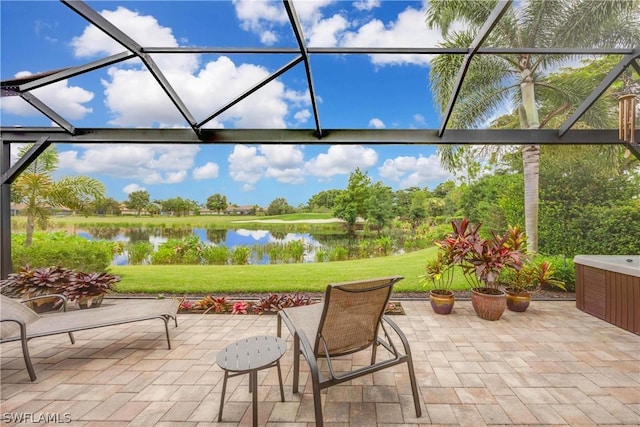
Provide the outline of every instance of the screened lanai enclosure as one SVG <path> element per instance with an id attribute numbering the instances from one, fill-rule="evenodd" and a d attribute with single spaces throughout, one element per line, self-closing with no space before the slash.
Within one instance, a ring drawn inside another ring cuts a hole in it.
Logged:
<path id="1" fill-rule="evenodd" d="M 69 144 L 80 147 L 95 144 L 123 144 L 399 145 L 518 145 L 534 152 L 543 144 L 586 144 L 617 145 L 640 159 L 640 133 L 633 127 L 638 107 L 622 107 L 618 128 L 590 128 L 583 120 L 613 87 L 624 87 L 629 100 L 640 87 L 640 21 L 637 4 L 632 1 L 587 2 L 570 0 L 551 2 L 493 0 L 474 3 L 466 19 L 452 20 L 450 30 L 468 36 L 444 39 L 441 31 L 463 2 L 394 1 L 314 2 L 289 0 L 279 1 L 176 1 L 168 12 L 157 9 L 161 2 L 67 1 L 20 2 L 4 1 L 0 4 L 2 24 L 2 102 L 0 168 L 2 179 L 0 186 L 0 277 L 5 279 L 11 270 L 11 189 L 13 181 L 52 144 Z M 610 66 L 599 80 L 584 81 L 588 89 L 580 99 L 567 99 L 558 120 L 543 123 L 532 118 L 530 108 L 540 107 L 527 88 L 535 77 L 594 58 L 611 58 Z M 464 127 L 458 116 L 487 101 L 476 92 L 478 71 L 492 59 L 509 63 L 521 72 L 503 76 L 505 87 L 517 88 L 517 96 L 500 96 L 489 116 Z M 344 119 L 365 110 L 370 117 L 379 117 L 382 106 L 400 111 L 409 102 L 424 106 L 416 113 L 420 120 L 384 126 L 374 121 Z M 439 58 L 450 67 L 453 78 L 438 92 L 447 96 L 435 109 L 429 86 L 430 71 Z M 496 128 L 489 119 L 508 113 L 520 118 L 519 129 Z M 606 35 L 584 25 L 587 16 L 608 20 L 615 15 L 620 22 L 608 22 Z M 370 75 L 354 77 L 344 71 L 365 65 Z M 18 160 L 15 155 L 25 142 L 35 144 Z M 26 33 L 37 33 L 42 43 L 32 44 Z M 73 93 L 82 95 L 80 101 L 67 99 Z M 234 80 L 227 80 L 229 68 L 235 72 Z M 231 27 L 237 30 L 235 39 L 229 37 Z M 173 34 L 166 26 L 172 18 Z M 279 107 L 284 113 L 272 114 Z"/>

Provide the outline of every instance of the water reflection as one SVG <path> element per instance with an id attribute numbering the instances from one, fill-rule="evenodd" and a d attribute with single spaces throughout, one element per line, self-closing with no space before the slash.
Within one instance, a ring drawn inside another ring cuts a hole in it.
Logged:
<path id="1" fill-rule="evenodd" d="M 153 245 L 154 251 L 157 251 L 159 246 L 171 239 L 182 239 L 192 235 L 196 236 L 204 243 L 210 245 L 225 246 L 231 249 L 241 246 L 254 247 L 272 244 L 285 244 L 292 241 L 302 241 L 305 248 L 303 262 L 314 262 L 316 251 L 323 247 L 322 243 L 309 233 L 294 233 L 274 232 L 267 230 L 254 230 L 242 229 L 230 230 L 224 229 L 220 230 L 199 228 L 190 229 L 164 228 L 132 228 L 123 230 L 119 229 L 115 232 L 104 233 L 99 229 L 75 230 L 75 234 L 91 240 L 96 239 L 129 243 L 147 242 Z M 267 251 L 257 249 L 255 254 L 251 257 L 252 263 L 261 264 L 267 264 L 271 262 Z M 112 262 L 117 265 L 128 265 L 127 253 L 115 256 Z M 327 240 L 325 235 L 322 240 Z"/>

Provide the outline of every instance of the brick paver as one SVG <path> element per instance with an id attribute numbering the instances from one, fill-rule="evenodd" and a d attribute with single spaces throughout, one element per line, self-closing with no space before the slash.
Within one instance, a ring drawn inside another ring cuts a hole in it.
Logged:
<path id="1" fill-rule="evenodd" d="M 424 416 L 416 419 L 405 365 L 326 389 L 322 397 L 326 425 L 356 426 L 421 425 L 563 425 L 584 426 L 599 425 L 640 426 L 640 337 L 575 309 L 574 301 L 534 301 L 526 313 L 506 312 L 498 322 L 487 322 L 476 317 L 469 301 L 458 301 L 451 316 L 435 315 L 426 301 L 403 301 L 406 315 L 394 317 L 411 342 Z M 178 328 L 171 327 L 172 350 L 166 350 L 161 323 L 152 321 L 76 333 L 75 346 L 65 336 L 34 339 L 29 345 L 39 380 L 31 383 L 24 367 L 19 342 L 0 345 L 1 369 L 0 397 L 2 425 L 20 425 L 16 420 L 57 415 L 60 421 L 67 417 L 73 426 L 164 426 L 192 427 L 251 425 L 251 398 L 247 375 L 229 379 L 222 423 L 217 423 L 223 372 L 215 363 L 216 352 L 241 337 L 276 333 L 275 316 L 248 316 L 180 314 Z M 290 349 L 281 360 L 286 402 L 281 402 L 275 368 L 258 372 L 259 423 L 273 426 L 312 426 L 314 419 L 312 393 L 306 364 L 301 363 L 301 394 L 292 394 L 292 340 L 285 334 Z M 335 364 L 337 370 L 361 366 L 369 357 L 355 354 Z"/>

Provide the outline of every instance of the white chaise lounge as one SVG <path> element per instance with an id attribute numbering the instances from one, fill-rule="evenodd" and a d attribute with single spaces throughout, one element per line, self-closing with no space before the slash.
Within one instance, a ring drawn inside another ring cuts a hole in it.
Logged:
<path id="1" fill-rule="evenodd" d="M 39 337 L 68 333 L 72 344 L 75 342 L 72 332 L 146 320 L 158 318 L 164 320 L 168 348 L 171 349 L 168 322 L 173 319 L 177 328 L 177 313 L 179 302 L 172 299 L 128 301 L 92 309 L 65 311 L 42 315 L 37 314 L 19 301 L 0 294 L 0 343 L 21 341 L 24 359 L 31 381 L 35 381 L 37 377 L 30 358 L 28 347 L 28 340 Z"/>

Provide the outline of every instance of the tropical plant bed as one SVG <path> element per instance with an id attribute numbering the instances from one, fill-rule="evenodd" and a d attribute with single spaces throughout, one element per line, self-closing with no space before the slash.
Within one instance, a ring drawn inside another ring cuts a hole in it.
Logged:
<path id="1" fill-rule="evenodd" d="M 313 295 L 294 293 L 292 294 L 248 294 L 226 295 L 184 296 L 170 295 L 116 294 L 109 295 L 109 299 L 126 299 L 173 298 L 180 301 L 178 312 L 185 314 L 195 313 L 208 314 L 275 314 L 282 308 L 313 304 L 320 302 L 322 294 Z M 390 301 L 384 314 L 391 315 L 405 315 L 404 310 L 400 301 Z"/>

